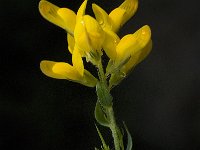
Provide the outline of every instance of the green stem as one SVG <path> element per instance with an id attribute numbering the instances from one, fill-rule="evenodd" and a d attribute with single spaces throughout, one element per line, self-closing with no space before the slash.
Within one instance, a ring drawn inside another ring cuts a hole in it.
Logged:
<path id="1" fill-rule="evenodd" d="M 112 138 L 113 136 L 114 142 L 115 150 L 120 150 L 120 140 L 118 134 L 119 130 L 118 132 L 118 129 L 115 118 L 113 108 L 111 105 L 110 107 L 106 108 L 106 114 L 110 122 L 110 123 L 109 127 L 112 133 Z M 99 77 L 100 81 L 103 85 L 104 86 L 108 89 L 108 85 L 107 82 L 103 68 L 102 63 L 100 60 L 97 67 L 98 67 L 98 69 Z"/>
<path id="2" fill-rule="evenodd" d="M 107 114 L 110 120 L 110 129 L 112 132 L 112 134 L 114 141 L 115 150 L 120 150 L 120 143 L 119 139 L 120 141 L 117 131 L 117 127 L 118 129 L 114 115 L 114 112 L 112 107 L 111 106 L 108 110 L 108 113 Z"/>
<path id="3" fill-rule="evenodd" d="M 101 59 L 100 60 L 97 67 L 98 67 L 98 70 L 100 81 L 101 82 L 105 85 L 103 86 L 107 86 L 107 82 L 106 79 L 103 68 L 102 64 Z"/>

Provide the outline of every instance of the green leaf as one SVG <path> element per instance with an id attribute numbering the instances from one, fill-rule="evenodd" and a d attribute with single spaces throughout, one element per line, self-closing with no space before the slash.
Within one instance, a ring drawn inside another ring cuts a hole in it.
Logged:
<path id="1" fill-rule="evenodd" d="M 103 137 L 100 131 L 97 126 L 98 125 L 95 125 L 99 136 L 103 145 L 103 146 L 102 150 L 110 150 L 109 146 L 107 146 Z"/>
<path id="2" fill-rule="evenodd" d="M 98 99 L 100 103 L 103 107 L 111 107 L 112 105 L 112 99 L 113 99 L 108 89 L 105 85 L 104 83 L 98 82 L 96 86 L 96 90 L 98 98 Z"/>
<path id="3" fill-rule="evenodd" d="M 108 118 L 107 118 L 102 106 L 101 106 L 99 102 L 97 101 L 95 109 L 95 118 L 99 124 L 101 124 L 103 126 L 109 127 L 110 122 L 109 122 Z"/>
<path id="4" fill-rule="evenodd" d="M 124 126 L 127 133 L 127 137 L 128 141 L 126 150 L 132 150 L 132 144 L 133 146 L 132 142 L 132 138 L 130 132 L 129 132 L 127 127 L 124 122 Z"/>

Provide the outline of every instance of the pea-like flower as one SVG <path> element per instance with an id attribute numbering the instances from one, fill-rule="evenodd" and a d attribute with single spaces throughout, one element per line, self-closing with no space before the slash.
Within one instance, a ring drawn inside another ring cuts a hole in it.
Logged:
<path id="1" fill-rule="evenodd" d="M 45 60 L 40 63 L 40 67 L 43 73 L 48 76 L 53 78 L 60 79 L 65 79 L 80 83 L 87 86 L 92 87 L 96 86 L 97 80 L 90 72 L 85 69 L 84 68 L 81 52 L 78 47 L 75 43 L 74 38 L 74 31 L 76 23 L 77 18 L 75 13 L 71 10 L 67 8 L 60 8 L 49 2 L 44 0 L 41 0 L 39 4 L 39 10 L 43 17 L 62 28 L 68 32 L 68 44 L 69 50 L 72 54 L 72 61 L 73 65 L 63 62 L 57 62 L 49 61 Z"/>
<path id="2" fill-rule="evenodd" d="M 113 31 L 116 32 L 134 15 L 138 7 L 138 0 L 125 0 L 121 5 L 110 12 L 108 15 L 106 11 L 105 11 L 99 6 L 95 4 L 92 5 L 92 8 L 96 18 L 100 25 L 105 29 L 105 28 Z"/>
<path id="3" fill-rule="evenodd" d="M 70 80 L 92 87 L 96 86 L 97 80 L 89 71 L 85 70 L 82 58 L 85 57 L 87 61 L 97 66 L 101 59 L 102 51 L 105 51 L 106 55 L 110 58 L 110 60 L 106 68 L 106 76 L 109 77 L 110 76 L 109 82 L 111 87 L 118 84 L 132 69 L 148 55 L 150 51 L 152 46 L 151 35 L 151 31 L 149 26 L 147 24 L 134 33 L 126 35 L 121 39 L 117 35 L 118 30 L 134 15 L 138 7 L 138 0 L 125 0 L 121 5 L 110 12 L 109 14 L 99 6 L 95 4 L 92 4 L 92 8 L 95 16 L 95 19 L 89 15 L 85 14 L 87 4 L 87 0 L 83 2 L 78 10 L 77 14 L 73 11 L 67 8 L 61 8 L 45 0 L 41 0 L 39 4 L 39 9 L 41 14 L 44 18 L 65 30 L 67 33 L 68 48 L 70 53 L 72 54 L 72 65 L 62 62 L 42 61 L 40 67 L 43 73 L 50 77 L 61 79 L 66 79 Z"/>
<path id="4" fill-rule="evenodd" d="M 110 82 L 109 80 L 110 84 L 109 86 L 111 87 L 118 84 L 121 80 L 125 78 L 130 71 L 148 55 L 152 48 L 151 31 L 149 26 L 145 25 L 135 32 L 136 33 L 126 35 L 116 44 L 115 49 L 112 49 L 112 53 L 109 54 L 111 59 L 110 60 L 106 69 L 107 71 L 107 75 L 111 74 Z"/>

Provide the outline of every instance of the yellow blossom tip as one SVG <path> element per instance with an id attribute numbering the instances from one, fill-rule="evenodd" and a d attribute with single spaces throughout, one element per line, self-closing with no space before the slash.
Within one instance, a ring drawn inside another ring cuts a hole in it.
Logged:
<path id="1" fill-rule="evenodd" d="M 111 12 L 109 15 L 109 16 L 111 19 L 113 23 L 113 31 L 117 32 L 121 26 L 123 26 L 135 13 L 138 7 L 138 0 L 125 0 L 120 6 L 116 8 L 112 11 Z"/>
<path id="2" fill-rule="evenodd" d="M 112 27 L 111 21 L 110 19 L 106 11 L 105 11 L 99 6 L 93 3 L 92 6 L 93 11 L 96 19 L 101 26 L 101 27 L 105 29 L 110 29 L 111 31 Z"/>
<path id="3" fill-rule="evenodd" d="M 112 24 L 112 29 L 115 33 L 116 32 L 122 27 L 123 23 L 122 23 L 124 18 L 125 10 L 120 8 L 118 8 L 114 9 L 109 15 L 110 20 L 111 18 Z"/>
<path id="4" fill-rule="evenodd" d="M 74 30 L 76 22 L 76 16 L 75 12 L 67 8 L 60 8 L 59 10 L 58 8 L 57 14 L 62 18 L 65 23 L 65 30 L 72 35 L 73 35 Z"/>
<path id="5" fill-rule="evenodd" d="M 65 23 L 61 17 L 57 14 L 58 9 L 60 9 L 59 7 L 45 0 L 41 0 L 39 3 L 39 11 L 42 16 L 47 20 L 52 23 L 64 29 L 65 29 Z"/>
<path id="6" fill-rule="evenodd" d="M 44 60 L 40 62 L 40 68 L 42 72 L 43 73 L 47 76 L 52 78 L 61 79 L 66 79 L 66 77 L 60 74 L 58 74 L 52 71 L 53 66 L 57 63 L 56 62 L 45 60 Z"/>
<path id="7" fill-rule="evenodd" d="M 84 0 L 84 1 L 79 8 L 77 14 L 76 20 L 79 21 L 80 21 L 85 14 L 85 10 L 87 5 L 87 0 Z"/>

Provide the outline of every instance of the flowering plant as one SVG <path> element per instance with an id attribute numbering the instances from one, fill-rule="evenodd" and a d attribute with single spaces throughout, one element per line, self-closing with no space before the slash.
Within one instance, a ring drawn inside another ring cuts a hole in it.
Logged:
<path id="1" fill-rule="evenodd" d="M 122 81 L 138 63 L 139 63 L 148 55 L 152 48 L 151 31 L 149 26 L 145 25 L 135 32 L 136 33 L 126 35 L 120 39 L 117 33 L 122 26 L 134 15 L 138 7 L 138 0 L 126 0 L 118 7 L 113 10 L 108 14 L 106 11 L 96 4 L 92 4 L 92 8 L 95 16 L 95 18 L 85 13 L 87 4 L 87 0 L 84 0 L 77 13 L 67 8 L 61 8 L 45 0 L 41 0 L 39 4 L 39 10 L 42 16 L 49 21 L 65 30 L 67 33 L 67 39 L 69 52 L 72 54 L 72 64 L 64 62 L 58 62 L 45 60 L 41 61 L 40 66 L 41 71 L 47 76 L 58 79 L 66 79 L 90 87 L 96 87 L 97 100 L 95 110 L 95 118 L 100 125 L 110 128 L 114 142 L 114 146 L 115 150 L 124 150 L 123 135 L 115 120 L 113 108 L 113 99 L 110 93 L 111 89 Z M 98 78 L 92 75 L 84 66 L 87 63 L 91 63 L 97 68 L 98 74 Z M 127 132 L 128 142 L 125 150 L 132 150 L 132 141 L 131 136 L 125 124 L 124 125 L 125 129 Z M 110 150 L 109 146 L 105 142 L 97 126 L 96 127 L 102 143 L 101 150 Z M 102 66 L 102 57 L 103 53 L 107 55 L 109 59 L 107 66 Z M 83 59 L 87 59 L 84 65 Z"/>

